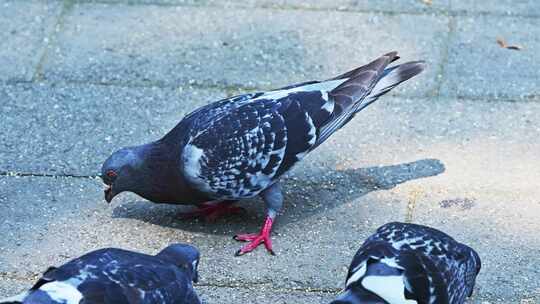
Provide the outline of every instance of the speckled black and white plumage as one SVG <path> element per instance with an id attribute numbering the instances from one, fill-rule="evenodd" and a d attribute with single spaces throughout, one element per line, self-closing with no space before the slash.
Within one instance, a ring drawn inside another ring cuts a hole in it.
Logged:
<path id="1" fill-rule="evenodd" d="M 233 201 L 261 195 L 266 204 L 268 217 L 272 221 L 282 206 L 282 197 L 278 179 L 351 119 L 361 110 L 402 82 L 420 73 L 424 68 L 423 62 L 410 62 L 392 67 L 387 66 L 398 58 L 397 53 L 391 52 L 366 65 L 326 81 L 310 81 L 271 91 L 246 94 L 217 101 L 202 107 L 189 114 L 173 129 L 160 140 L 146 145 L 121 149 L 113 154 L 102 166 L 103 181 L 111 187 L 106 190 L 106 200 L 110 201 L 117 194 L 124 191 L 132 191 L 154 202 L 199 205 L 207 201 Z"/>
<path id="2" fill-rule="evenodd" d="M 416 62 L 403 65 L 398 70 L 382 68 L 395 58 L 393 54 L 355 71 L 360 81 L 351 83 L 348 78 L 334 79 L 322 82 L 312 82 L 263 93 L 257 93 L 238 96 L 201 108 L 187 117 L 189 137 L 183 151 L 184 175 L 195 187 L 217 199 L 236 199 L 253 197 L 271 185 L 306 155 L 352 118 L 357 112 L 396 85 L 396 78 L 402 81 L 420 72 L 423 64 Z M 400 76 L 393 78 L 392 71 L 397 72 Z M 394 81 L 387 82 L 383 81 L 387 76 Z M 403 70 L 409 73 L 404 78 Z"/>
<path id="3" fill-rule="evenodd" d="M 354 257 L 349 269 L 345 285 L 345 290 L 333 304 L 345 303 L 354 304 L 367 303 L 392 304 L 396 303 L 425 304 L 462 304 L 472 294 L 476 277 L 480 270 L 481 262 L 477 253 L 471 248 L 458 242 L 446 234 L 436 229 L 420 225 L 394 222 L 383 225 L 371 236 L 365 241 Z"/>
<path id="4" fill-rule="evenodd" d="M 192 246 L 181 244 L 175 244 L 169 246 L 154 256 L 139 253 L 115 248 L 107 248 L 94 251 L 73 260 L 59 267 L 50 267 L 30 290 L 20 295 L 0 301 L 0 303 L 49 304 L 76 304 L 80 303 L 95 304 L 113 303 L 118 304 L 197 304 L 201 303 L 193 288 L 192 283 L 197 280 L 197 268 L 199 260 L 199 252 Z"/>

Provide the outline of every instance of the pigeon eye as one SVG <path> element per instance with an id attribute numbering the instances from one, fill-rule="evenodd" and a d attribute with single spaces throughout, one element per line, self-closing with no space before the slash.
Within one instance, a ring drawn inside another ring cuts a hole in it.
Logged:
<path id="1" fill-rule="evenodd" d="M 117 176 L 116 172 L 112 171 L 114 170 L 110 170 L 106 172 L 107 177 L 111 178 L 115 178 Z"/>

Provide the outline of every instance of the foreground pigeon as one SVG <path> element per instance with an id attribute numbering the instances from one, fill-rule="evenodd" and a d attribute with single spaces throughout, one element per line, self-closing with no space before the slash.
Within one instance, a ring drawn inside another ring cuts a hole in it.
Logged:
<path id="1" fill-rule="evenodd" d="M 259 195 L 264 200 L 267 210 L 266 218 L 260 233 L 237 235 L 236 240 L 249 242 L 236 253 L 240 255 L 251 251 L 263 243 L 269 252 L 273 254 L 270 235 L 273 223 L 282 206 L 283 198 L 279 178 L 354 117 L 357 113 L 402 82 L 420 73 L 424 68 L 424 62 L 410 62 L 392 67 L 388 67 L 390 63 L 398 59 L 397 52 L 391 52 L 366 65 L 331 79 L 322 82 L 314 81 L 298 84 L 271 91 L 246 94 L 217 101 L 202 107 L 189 114 L 174 128 L 162 138 L 149 144 L 121 149 L 110 156 L 102 166 L 102 179 L 108 187 L 105 191 L 105 199 L 109 202 L 118 194 L 124 191 L 131 191 L 155 203 L 192 204 L 200 208 L 198 212 L 210 216 L 235 211 L 231 204 L 237 200 L 251 198 Z"/>
<path id="2" fill-rule="evenodd" d="M 21 295 L 6 299 L 0 301 L 0 303 L 49 304 L 73 304 L 77 303 L 100 304 L 110 303 L 121 304 L 197 304 L 201 303 L 192 286 L 192 282 L 196 282 L 198 277 L 197 270 L 199 259 L 199 253 L 197 249 L 189 245 L 181 244 L 175 244 L 169 246 L 154 256 L 113 248 L 107 248 L 94 251 L 73 260 L 57 268 L 53 267 L 48 269 L 31 289 Z"/>
<path id="3" fill-rule="evenodd" d="M 462 304 L 472 293 L 476 277 L 480 270 L 481 262 L 477 253 L 469 247 L 456 241 L 451 237 L 441 231 L 425 226 L 395 222 L 381 226 L 376 233 L 369 237 L 360 248 L 353 259 L 347 277 L 344 291 L 333 304 L 392 304 L 396 303 L 409 304 Z"/>

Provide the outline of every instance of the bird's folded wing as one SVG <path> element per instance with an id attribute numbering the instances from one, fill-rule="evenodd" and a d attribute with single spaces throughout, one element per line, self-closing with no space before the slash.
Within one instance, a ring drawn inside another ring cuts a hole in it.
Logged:
<path id="1" fill-rule="evenodd" d="M 78 287 L 86 302 L 84 303 L 176 303 L 180 302 L 191 295 L 195 295 L 192 289 L 192 285 L 187 275 L 172 265 L 156 263 L 135 263 L 132 261 L 126 264 L 121 262 L 108 264 L 106 268 L 92 278 L 83 281 Z M 199 303 L 197 302 L 187 302 L 190 303 Z"/>
<path id="2" fill-rule="evenodd" d="M 328 120 L 333 109 L 333 102 L 329 101 L 324 91 L 318 90 L 319 84 L 310 83 L 302 87 L 297 87 L 287 90 L 273 91 L 260 95 L 256 95 L 249 101 L 240 100 L 237 107 L 226 104 L 224 109 L 213 108 L 212 112 L 221 112 L 219 116 L 209 119 L 203 110 L 193 117 L 189 127 L 191 133 L 189 141 L 183 151 L 184 174 L 195 187 L 204 192 L 213 194 L 217 198 L 236 198 L 253 197 L 272 183 L 278 177 L 287 171 L 314 147 L 320 127 Z"/>

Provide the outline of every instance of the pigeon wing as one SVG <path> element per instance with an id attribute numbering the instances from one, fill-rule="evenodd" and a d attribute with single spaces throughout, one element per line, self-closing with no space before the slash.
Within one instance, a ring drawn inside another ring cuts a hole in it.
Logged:
<path id="1" fill-rule="evenodd" d="M 199 304 L 198 298 L 193 290 L 191 281 L 186 274 L 173 265 L 162 263 L 158 261 L 132 261 L 128 263 L 111 263 L 97 275 L 92 278 L 81 283 L 78 288 L 83 295 L 85 303 L 124 303 L 128 304 L 139 303 L 176 303 Z"/>
<path id="2" fill-rule="evenodd" d="M 414 299 L 419 303 L 432 304 L 430 303 L 448 304 L 447 286 L 445 280 L 431 260 L 422 255 L 410 250 L 398 250 L 389 243 L 384 241 L 378 240 L 368 239 L 361 247 L 356 254 L 349 268 L 346 280 L 347 287 L 361 280 L 364 276 L 366 272 L 367 266 L 370 261 L 386 261 L 385 263 L 395 264 L 394 268 L 402 270 L 404 279 L 407 283 L 404 290 L 406 296 L 410 299 Z"/>
<path id="3" fill-rule="evenodd" d="M 280 176 L 286 172 L 309 152 L 315 145 L 320 127 L 328 120 L 333 109 L 333 102 L 328 100 L 326 91 L 320 90 L 321 84 L 311 82 L 306 85 L 283 90 L 273 91 L 257 95 L 248 100 L 236 101 L 240 105 L 233 106 L 226 104 L 224 109 L 212 109 L 221 113 L 211 119 L 203 112 L 191 117 L 189 129 L 191 133 L 188 142 L 183 148 L 182 159 L 184 173 L 189 181 L 199 190 L 221 199 L 234 199 L 252 197 L 269 186 Z M 334 87 L 342 81 L 334 81 Z"/>
<path id="4" fill-rule="evenodd" d="M 476 276 L 480 268 L 480 261 L 476 252 L 468 246 L 462 244 L 443 232 L 433 228 L 419 225 L 394 222 L 381 226 L 374 235 L 367 239 L 373 241 L 383 241 L 391 243 L 393 247 L 404 252 L 415 252 L 414 258 L 404 256 L 404 261 L 413 262 L 424 267 L 427 274 L 431 273 L 431 278 L 434 286 L 445 285 L 445 292 L 448 299 L 449 303 L 459 303 L 464 301 L 466 297 L 470 296 L 473 289 Z M 443 297 L 442 291 L 432 293 L 440 299 Z M 440 274 L 441 278 L 437 279 L 434 274 L 435 272 Z"/>

